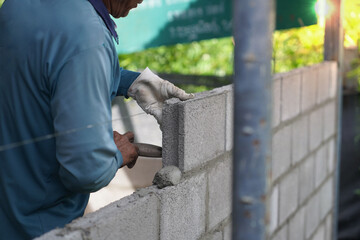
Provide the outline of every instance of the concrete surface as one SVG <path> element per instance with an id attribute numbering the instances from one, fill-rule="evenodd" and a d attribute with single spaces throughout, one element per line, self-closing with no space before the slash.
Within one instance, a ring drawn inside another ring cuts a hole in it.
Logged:
<path id="1" fill-rule="evenodd" d="M 208 176 L 209 206 L 209 211 L 208 215 L 209 217 L 209 221 L 208 225 L 209 229 L 213 228 L 231 214 L 232 194 L 232 157 L 230 154 L 224 161 L 220 162 L 213 167 L 209 172 Z M 218 190 L 221 189 L 221 191 Z"/>
<path id="2" fill-rule="evenodd" d="M 197 239 L 205 232 L 206 190 L 206 181 L 205 174 L 202 173 L 187 180 L 174 187 L 168 187 L 159 191 L 159 195 L 161 204 L 160 213 L 161 217 L 160 222 L 161 227 L 160 230 L 160 240 L 176 239 L 180 240 Z"/>

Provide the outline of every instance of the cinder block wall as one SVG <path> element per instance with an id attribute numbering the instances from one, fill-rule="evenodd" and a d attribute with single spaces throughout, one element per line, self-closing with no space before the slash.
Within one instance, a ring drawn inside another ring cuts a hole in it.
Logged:
<path id="1" fill-rule="evenodd" d="M 272 167 L 271 194 L 270 199 L 271 213 L 270 234 L 274 240 L 286 239 L 297 240 L 328 240 L 332 239 L 332 211 L 334 207 L 335 172 L 337 147 L 336 143 L 337 125 L 337 94 L 336 89 L 337 67 L 335 62 L 326 62 L 313 66 L 299 69 L 286 73 L 274 76 L 273 89 L 273 112 Z"/>
<path id="2" fill-rule="evenodd" d="M 174 99 L 169 100 L 164 106 L 163 121 L 163 166 L 175 165 L 182 171 L 180 183 L 160 189 L 156 186 L 148 187 L 73 222 L 62 229 L 56 229 L 38 238 L 43 240 L 54 239 L 159 239 L 163 240 L 174 239 L 180 240 L 199 239 L 231 240 L 231 214 L 232 144 L 233 94 L 231 85 L 198 94 L 195 99 L 184 102 Z M 270 219 L 267 240 L 331 240 L 332 211 L 334 204 L 334 174 L 337 148 L 335 143 L 336 131 L 336 63 L 327 62 L 274 76 L 272 166 L 272 175 L 269 193 Z"/>

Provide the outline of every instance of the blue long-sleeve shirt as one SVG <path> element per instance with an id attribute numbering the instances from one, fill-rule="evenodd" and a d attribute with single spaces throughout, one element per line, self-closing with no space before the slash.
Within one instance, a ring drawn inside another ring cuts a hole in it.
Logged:
<path id="1" fill-rule="evenodd" d="M 90 192 L 96 191 L 109 183 L 122 163 L 122 156 L 114 143 L 111 122 L 111 100 L 118 95 L 126 95 L 128 89 L 139 73 L 127 71 L 120 68 L 111 33 L 102 19 L 87 0 L 7 0 L 0 9 L 0 239 L 29 239 L 40 235 L 56 227 L 61 227 L 75 218 L 82 215 L 87 204 Z"/>

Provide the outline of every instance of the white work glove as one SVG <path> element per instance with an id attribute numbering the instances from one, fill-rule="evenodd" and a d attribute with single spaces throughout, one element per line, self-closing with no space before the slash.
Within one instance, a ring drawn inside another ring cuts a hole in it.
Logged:
<path id="1" fill-rule="evenodd" d="M 149 68 L 146 68 L 131 85 L 128 91 L 128 96 L 129 96 L 136 100 L 138 104 L 145 112 L 154 116 L 161 127 L 162 119 L 162 108 L 165 100 L 175 97 L 181 100 L 187 100 L 192 98 L 195 96 L 192 94 L 188 94 L 183 90 L 177 87 L 171 83 L 167 81 L 162 79 L 151 71 Z"/>

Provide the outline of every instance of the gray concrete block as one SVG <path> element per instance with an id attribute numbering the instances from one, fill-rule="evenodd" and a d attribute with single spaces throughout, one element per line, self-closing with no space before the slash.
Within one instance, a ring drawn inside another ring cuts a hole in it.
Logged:
<path id="1" fill-rule="evenodd" d="M 281 120 L 284 121 L 288 120 L 298 115 L 300 111 L 300 101 L 301 79 L 301 75 L 298 71 L 298 73 L 294 72 L 295 73 L 285 75 L 282 79 L 282 83 L 281 96 L 282 96 L 281 103 L 282 106 L 281 111 Z"/>
<path id="2" fill-rule="evenodd" d="M 78 230 L 69 231 L 67 232 L 61 229 L 55 229 L 39 237 L 34 239 L 35 240 L 76 240 L 83 239 L 83 235 L 84 233 L 82 231 Z"/>
<path id="3" fill-rule="evenodd" d="M 205 231 L 205 216 L 206 180 L 205 175 L 203 172 L 202 174 L 194 176 L 173 187 L 168 187 L 158 191 L 161 204 L 160 213 L 160 239 L 164 240 L 173 239 L 185 240 L 190 239 L 198 239 Z M 182 224 L 178 224 L 180 220 Z"/>
<path id="4" fill-rule="evenodd" d="M 325 226 L 323 225 L 321 225 L 319 229 L 316 232 L 312 239 L 313 240 L 325 240 Z"/>
<path id="5" fill-rule="evenodd" d="M 228 155 L 228 159 L 217 164 L 213 168 L 209 170 L 208 175 L 208 189 L 209 193 L 208 206 L 208 211 L 209 221 L 208 230 L 213 228 L 226 218 L 230 216 L 232 208 L 232 157 Z"/>
<path id="6" fill-rule="evenodd" d="M 330 64 L 330 73 L 331 74 L 330 81 L 330 85 L 329 90 L 330 98 L 332 98 L 336 97 L 337 93 L 337 77 L 338 73 L 337 62 L 333 61 L 328 63 Z"/>
<path id="7" fill-rule="evenodd" d="M 272 144 L 272 176 L 274 182 L 280 175 L 281 175 L 290 167 L 291 161 L 291 126 L 287 126 L 281 129 L 273 135 Z"/>
<path id="8" fill-rule="evenodd" d="M 323 135 L 323 139 L 326 139 L 335 134 L 336 130 L 336 121 L 337 115 L 336 108 L 336 104 L 335 100 L 324 106 L 324 111 L 323 124 L 324 128 Z"/>
<path id="9" fill-rule="evenodd" d="M 275 78 L 273 81 L 273 87 L 272 92 L 273 90 L 272 103 L 272 127 L 275 127 L 279 125 L 281 117 L 281 78 Z"/>
<path id="10" fill-rule="evenodd" d="M 231 240 L 232 238 L 232 226 L 231 222 L 229 223 L 224 227 L 223 234 L 224 235 L 223 239 L 226 240 Z"/>
<path id="11" fill-rule="evenodd" d="M 304 116 L 300 118 L 297 121 L 292 124 L 292 160 L 293 164 L 297 163 L 299 161 L 304 157 L 305 157 L 308 152 L 308 132 L 309 134 L 308 125 L 308 116 Z"/>
<path id="12" fill-rule="evenodd" d="M 225 152 L 225 127 L 226 121 L 225 117 L 226 105 L 226 94 L 214 95 L 210 93 L 205 97 L 197 97 L 194 99 L 184 102 L 179 102 L 179 144 L 178 148 L 179 158 L 179 168 L 185 172 L 200 166 L 210 160 Z"/>
<path id="13" fill-rule="evenodd" d="M 162 125 L 162 156 L 163 166 L 179 166 L 178 157 L 179 133 L 179 126 L 178 122 L 179 122 L 178 104 L 180 100 L 174 98 L 166 101 L 163 107 L 163 111 L 162 116 L 163 116 Z"/>
<path id="14" fill-rule="evenodd" d="M 297 169 L 293 169 L 285 178 L 281 180 L 279 188 L 280 205 L 279 206 L 279 223 L 281 224 L 297 209 L 298 203 L 298 181 L 299 183 L 298 171 Z"/>
<path id="15" fill-rule="evenodd" d="M 279 216 L 278 217 L 279 211 L 279 188 L 277 184 L 275 187 L 274 185 L 270 198 L 270 212 L 269 210 L 270 218 L 269 229 L 270 235 L 275 231 L 278 226 L 278 222 Z"/>
<path id="16" fill-rule="evenodd" d="M 215 232 L 205 237 L 205 240 L 223 240 L 222 232 L 217 231 L 219 232 Z"/>
<path id="17" fill-rule="evenodd" d="M 315 188 L 317 188 L 325 179 L 327 175 L 327 164 L 328 160 L 326 157 L 326 153 L 327 147 L 328 146 L 324 145 L 322 147 L 318 149 L 318 150 L 315 154 Z"/>
<path id="18" fill-rule="evenodd" d="M 323 102 L 329 98 L 330 93 L 329 89 L 330 85 L 330 76 L 331 78 L 330 71 L 330 65 L 325 62 L 318 65 L 318 77 L 317 84 L 318 82 L 317 90 L 318 88 L 317 95 L 317 103 L 319 104 Z"/>
<path id="19" fill-rule="evenodd" d="M 299 203 L 301 204 L 312 192 L 314 188 L 314 182 L 315 164 L 314 157 L 315 156 L 311 155 L 300 165 L 299 186 Z"/>
<path id="20" fill-rule="evenodd" d="M 325 239 L 328 240 L 332 240 L 333 238 L 332 239 L 333 227 L 332 216 L 331 214 L 327 216 L 325 226 Z"/>
<path id="21" fill-rule="evenodd" d="M 328 168 L 328 172 L 329 174 L 333 172 L 335 168 L 335 158 L 336 160 L 335 152 L 335 148 L 336 148 L 335 144 L 336 142 L 334 137 L 333 140 L 332 138 L 328 144 L 327 150 Z"/>
<path id="22" fill-rule="evenodd" d="M 307 203 L 305 209 L 305 236 L 307 240 L 314 232 L 318 226 L 320 222 L 320 215 L 319 217 L 320 210 L 319 212 L 320 203 L 318 195 L 316 193 Z"/>
<path id="23" fill-rule="evenodd" d="M 312 66 L 312 67 L 303 68 L 301 82 L 302 80 L 301 99 L 301 110 L 302 112 L 306 111 L 310 109 L 316 105 L 317 89 L 318 70 L 317 67 Z"/>
<path id="24" fill-rule="evenodd" d="M 134 195 L 124 198 L 86 216 L 75 221 L 66 227 L 65 230 L 72 229 L 81 230 L 85 231 L 88 238 L 91 239 L 144 239 L 158 239 L 159 233 L 159 229 L 158 198 L 153 194 L 149 194 L 141 197 Z"/>
<path id="25" fill-rule="evenodd" d="M 333 192 L 334 194 L 333 187 L 333 179 L 329 178 L 327 181 L 322 187 L 319 194 L 320 194 L 320 219 L 324 219 L 332 209 L 333 207 L 333 198 L 334 200 Z"/>
<path id="26" fill-rule="evenodd" d="M 302 208 L 301 209 L 297 211 L 294 217 L 290 220 L 289 227 L 289 238 L 287 239 L 296 240 L 303 240 L 304 238 L 305 232 L 304 234 L 305 226 L 305 210 L 306 209 Z"/>
<path id="27" fill-rule="evenodd" d="M 233 137 L 234 113 L 234 109 L 233 90 L 233 86 L 232 84 L 230 89 L 226 94 L 226 148 L 225 146 L 227 152 L 233 149 Z"/>
<path id="28" fill-rule="evenodd" d="M 281 229 L 276 233 L 272 239 L 273 240 L 289 240 L 288 235 L 288 225 L 286 225 L 281 228 L 283 229 Z"/>
<path id="29" fill-rule="evenodd" d="M 322 140 L 323 124 L 323 109 L 320 108 L 310 113 L 310 131 L 309 135 L 310 139 L 309 140 L 310 145 L 310 150 L 313 150 L 319 146 Z"/>

